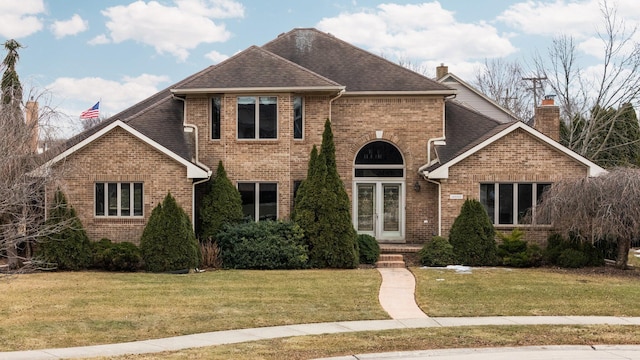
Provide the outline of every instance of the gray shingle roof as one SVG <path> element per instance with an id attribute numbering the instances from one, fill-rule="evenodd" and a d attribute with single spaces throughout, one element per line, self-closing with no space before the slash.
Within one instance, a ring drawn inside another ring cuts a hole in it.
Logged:
<path id="1" fill-rule="evenodd" d="M 228 88 L 232 89 L 247 88 L 341 88 L 339 84 L 274 54 L 255 46 L 251 47 L 217 65 L 208 68 L 174 88 L 179 91 L 189 89 L 217 89 Z"/>
<path id="2" fill-rule="evenodd" d="M 429 168 L 430 171 L 455 158 L 476 145 L 481 143 L 513 123 L 503 124 L 463 105 L 454 100 L 447 100 L 445 103 L 445 127 L 446 145 L 436 147 L 439 163 Z"/>
<path id="3" fill-rule="evenodd" d="M 452 89 L 446 86 L 410 70 L 334 37 L 329 34 L 321 32 L 315 29 L 294 29 L 265 44 L 262 48 L 289 60 L 299 65 L 345 86 L 347 92 L 352 91 L 447 91 Z"/>

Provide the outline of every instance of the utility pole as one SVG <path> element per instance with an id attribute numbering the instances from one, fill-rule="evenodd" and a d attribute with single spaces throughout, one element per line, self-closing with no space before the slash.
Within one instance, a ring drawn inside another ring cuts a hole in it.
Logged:
<path id="1" fill-rule="evenodd" d="M 522 80 L 528 81 L 532 81 L 533 85 L 534 106 L 534 109 L 537 105 L 538 107 L 537 94 L 537 89 L 542 87 L 541 85 L 542 81 L 547 80 L 546 76 L 542 77 L 538 76 L 539 77 L 522 78 Z"/>

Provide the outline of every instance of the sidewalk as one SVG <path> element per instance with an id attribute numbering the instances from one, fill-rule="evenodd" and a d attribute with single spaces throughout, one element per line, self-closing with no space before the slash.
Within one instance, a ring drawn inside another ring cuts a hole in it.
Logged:
<path id="1" fill-rule="evenodd" d="M 47 360 L 69 358 L 81 358 L 174 351 L 190 348 L 203 347 L 296 336 L 344 333 L 349 332 L 438 327 L 494 325 L 580 325 L 596 324 L 623 325 L 640 325 L 640 317 L 562 316 L 519 316 L 458 318 L 454 317 L 428 317 L 419 309 L 414 300 L 415 280 L 407 269 L 379 269 L 383 279 L 379 297 L 381 305 L 391 316 L 393 320 L 351 321 L 293 325 L 222 331 L 124 343 L 81 347 L 10 352 L 0 353 L 0 360 Z M 424 359 L 429 358 L 465 360 L 510 359 L 517 357 L 521 360 L 530 359 L 564 359 L 568 358 L 593 359 L 640 359 L 640 346 L 616 346 L 610 347 L 601 345 L 594 348 L 581 346 L 478 349 L 458 349 L 378 354 L 366 354 L 335 358 L 340 360 L 371 359 L 384 359 L 388 360 L 405 359 Z"/>

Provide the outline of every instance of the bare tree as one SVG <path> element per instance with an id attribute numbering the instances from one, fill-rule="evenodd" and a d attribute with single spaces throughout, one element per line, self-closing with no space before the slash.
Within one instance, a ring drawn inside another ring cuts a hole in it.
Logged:
<path id="1" fill-rule="evenodd" d="M 509 61 L 502 59 L 486 59 L 483 66 L 476 75 L 473 84 L 479 90 L 486 95 L 491 98 L 504 108 L 509 110 L 519 119 L 523 121 L 527 121 L 533 117 L 534 113 L 535 97 L 541 98 L 543 94 L 543 88 L 536 82 L 528 83 L 526 79 L 527 74 L 518 61 Z"/>
<path id="2" fill-rule="evenodd" d="M 557 98 L 567 130 L 563 136 L 565 145 L 582 155 L 597 162 L 601 159 L 602 155 L 612 148 L 640 142 L 640 139 L 621 133 L 616 133 L 616 129 L 625 128 L 617 123 L 625 120 L 625 106 L 630 105 L 637 108 L 640 91 L 640 45 L 633 40 L 637 30 L 636 26 L 629 28 L 622 19 L 617 16 L 616 9 L 604 1 L 601 7 L 603 27 L 598 33 L 603 48 L 602 63 L 597 74 L 592 74 L 580 67 L 576 43 L 572 37 L 564 35 L 555 38 L 546 58 L 539 56 L 535 59 L 536 71 L 550 79 L 546 83 Z M 610 141 L 615 133 L 616 141 Z"/>
<path id="3" fill-rule="evenodd" d="M 33 173 L 43 162 L 43 156 L 38 153 L 39 133 L 40 127 L 51 114 L 49 107 L 38 109 L 36 97 L 25 105 L 22 100 L 23 92 L 15 67 L 18 60 L 18 51 L 22 46 L 14 40 L 8 40 L 4 45 L 7 54 L 1 65 L 2 76 L 0 110 L 0 270 L 13 271 L 30 268 L 25 266 L 31 255 L 32 244 L 43 236 L 56 231 L 56 227 L 47 228 L 44 224 L 45 187 L 51 182 L 53 173 L 49 172 Z"/>
<path id="4" fill-rule="evenodd" d="M 579 237 L 584 241 L 594 243 L 600 240 L 614 242 L 616 246 L 616 267 L 622 269 L 627 267 L 628 257 L 631 241 L 640 238 L 640 209 L 637 205 L 640 201 L 640 170 L 628 168 L 617 168 L 608 173 L 592 178 L 583 178 L 562 181 L 555 184 L 546 192 L 541 203 L 536 208 L 538 216 L 553 219 L 552 224 L 555 230 L 566 236 L 572 234 Z"/>

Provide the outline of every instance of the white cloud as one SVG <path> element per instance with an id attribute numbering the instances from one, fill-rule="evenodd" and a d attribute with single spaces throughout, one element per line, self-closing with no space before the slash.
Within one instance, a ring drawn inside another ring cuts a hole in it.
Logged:
<path id="1" fill-rule="evenodd" d="M 461 23 L 455 20 L 453 12 L 443 9 L 439 2 L 433 2 L 411 5 L 381 4 L 374 10 L 362 11 L 355 13 L 344 13 L 332 18 L 324 18 L 318 23 L 317 27 L 346 41 L 366 48 L 375 54 L 381 54 L 387 57 L 395 58 L 441 61 L 460 61 L 464 59 L 508 56 L 517 50 L 511 43 L 508 36 L 499 34 L 496 28 L 485 22 L 475 23 Z"/>
<path id="2" fill-rule="evenodd" d="M 50 91 L 56 94 L 56 99 L 69 99 L 64 101 L 63 107 L 73 109 L 77 114 L 68 114 L 72 117 L 78 117 L 80 112 L 91 106 L 97 101 L 102 99 L 101 108 L 101 113 L 113 115 L 142 100 L 158 92 L 158 85 L 169 81 L 168 76 L 162 76 L 145 74 L 135 77 L 125 77 L 120 81 L 109 80 L 97 77 L 74 78 L 64 77 L 59 78 L 47 86 Z M 66 101 L 74 101 L 70 104 Z"/>
<path id="3" fill-rule="evenodd" d="M 168 53 L 174 55 L 180 61 L 185 61 L 189 55 L 189 51 L 202 43 L 224 42 L 229 39 L 231 35 L 223 24 L 215 23 L 213 19 L 244 16 L 244 9 L 241 4 L 230 0 L 203 0 L 191 1 L 179 0 L 175 1 L 176 6 L 167 6 L 155 1 L 144 2 L 139 0 L 126 6 L 121 5 L 108 8 L 101 13 L 109 19 L 106 24 L 109 31 L 110 40 L 115 43 L 131 40 L 153 46 L 158 53 Z"/>
<path id="4" fill-rule="evenodd" d="M 56 38 L 60 39 L 66 36 L 75 35 L 84 31 L 88 29 L 88 21 L 82 19 L 78 14 L 74 14 L 71 19 L 63 21 L 56 21 L 52 24 L 51 29 L 54 34 Z"/>
<path id="5" fill-rule="evenodd" d="M 106 35 L 102 34 L 95 37 L 88 42 L 91 45 L 98 45 L 110 43 L 110 41 L 108 37 Z"/>
<path id="6" fill-rule="evenodd" d="M 42 29 L 43 25 L 41 20 L 37 16 L 45 11 L 43 0 L 23 0 L 21 1 L 4 1 L 0 2 L 0 36 L 7 38 L 20 38 L 28 36 Z"/>
<path id="7" fill-rule="evenodd" d="M 215 64 L 219 63 L 229 58 L 229 56 L 220 53 L 214 50 L 206 54 L 205 53 L 205 58 L 209 59 L 210 60 Z"/>

